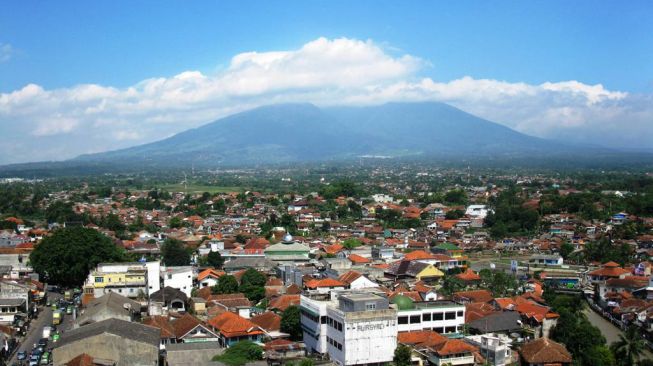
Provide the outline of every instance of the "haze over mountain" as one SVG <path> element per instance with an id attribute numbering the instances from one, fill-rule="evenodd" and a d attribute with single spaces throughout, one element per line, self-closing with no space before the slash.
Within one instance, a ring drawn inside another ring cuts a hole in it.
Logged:
<path id="1" fill-rule="evenodd" d="M 446 104 L 434 102 L 416 103 L 390 103 L 376 106 L 319 108 L 311 104 L 284 104 L 265 106 L 226 117 L 157 142 L 109 152 L 81 156 L 72 160 L 81 162 L 132 163 L 137 162 L 158 164 L 191 163 L 203 165 L 226 165 L 312 161 L 328 161 L 366 156 L 400 157 L 413 156 L 494 156 L 498 158 L 512 156 L 543 156 L 555 153 L 576 151 L 575 147 L 522 134 L 504 126 L 482 119 Z"/>

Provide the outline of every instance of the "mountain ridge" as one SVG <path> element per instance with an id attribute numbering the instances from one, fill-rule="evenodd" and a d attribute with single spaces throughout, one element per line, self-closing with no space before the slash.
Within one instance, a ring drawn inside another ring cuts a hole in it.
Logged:
<path id="1" fill-rule="evenodd" d="M 498 156 L 535 155 L 577 151 L 575 146 L 526 135 L 494 122 L 483 119 L 446 104 L 435 102 L 401 103 L 394 102 L 375 106 L 353 107 L 318 107 L 309 103 L 273 104 L 234 114 L 155 142 L 118 150 L 79 156 L 69 161 L 100 162 L 140 161 L 144 163 L 162 160 L 174 163 L 192 162 L 202 164 L 243 164 L 277 162 L 329 161 L 352 158 L 363 155 L 381 155 L 394 157 L 411 156 L 480 156 L 489 154 Z"/>

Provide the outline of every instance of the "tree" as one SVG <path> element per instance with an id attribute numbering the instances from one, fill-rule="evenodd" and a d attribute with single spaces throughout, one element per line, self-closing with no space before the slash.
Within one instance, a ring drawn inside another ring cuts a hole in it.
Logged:
<path id="1" fill-rule="evenodd" d="M 206 264 L 213 267 L 217 269 L 221 268 L 224 263 L 224 259 L 218 251 L 212 251 L 207 255 L 207 259 Z"/>
<path id="2" fill-rule="evenodd" d="M 230 366 L 237 366 L 244 365 L 249 362 L 263 359 L 263 349 L 252 341 L 240 341 L 226 349 L 224 353 L 217 355 L 212 358 L 213 361 L 219 361 Z"/>
<path id="3" fill-rule="evenodd" d="M 241 278 L 241 284 L 238 290 L 243 293 L 249 300 L 255 303 L 262 299 L 265 295 L 265 291 L 264 287 L 267 280 L 265 276 L 261 273 L 252 268 L 248 268 L 245 272 Z"/>
<path id="4" fill-rule="evenodd" d="M 465 286 L 463 282 L 458 278 L 452 275 L 449 275 L 444 278 L 442 287 L 442 291 L 445 295 L 449 296 L 456 292 L 464 290 Z"/>
<path id="5" fill-rule="evenodd" d="M 619 335 L 619 340 L 611 345 L 611 348 L 619 365 L 634 365 L 636 360 L 643 354 L 646 344 L 639 332 L 638 328 L 634 326 L 630 326 L 624 333 Z"/>
<path id="6" fill-rule="evenodd" d="M 163 259 L 164 265 L 169 266 L 185 266 L 190 264 L 191 257 L 189 252 L 184 246 L 182 242 L 176 239 L 169 238 L 166 239 L 161 248 L 161 252 Z"/>
<path id="7" fill-rule="evenodd" d="M 282 314 L 280 326 L 280 330 L 285 333 L 289 334 L 291 339 L 294 341 L 298 341 L 302 340 L 303 332 L 301 328 L 300 311 L 299 307 L 292 305 L 287 308 Z"/>
<path id="8" fill-rule="evenodd" d="M 616 364 L 615 358 L 610 348 L 604 345 L 596 345 L 589 350 L 585 356 L 585 361 L 587 365 L 596 366 L 615 366 Z"/>
<path id="9" fill-rule="evenodd" d="M 403 344 L 399 344 L 395 350 L 393 360 L 396 366 L 409 366 L 412 364 L 411 359 L 411 348 Z"/>
<path id="10" fill-rule="evenodd" d="M 223 275 L 218 279 L 218 283 L 212 288 L 212 293 L 217 294 L 229 294 L 238 292 L 238 283 L 236 279 L 233 275 Z"/>
<path id="11" fill-rule="evenodd" d="M 569 258 L 570 254 L 574 251 L 574 246 L 570 243 L 566 242 L 562 244 L 560 248 L 560 254 L 565 260 Z"/>
<path id="12" fill-rule="evenodd" d="M 362 245 L 361 241 L 357 239 L 353 238 L 348 238 L 350 239 L 347 239 L 342 243 L 343 247 L 349 250 L 351 250 L 361 245 Z"/>
<path id="13" fill-rule="evenodd" d="M 84 282 L 90 270 L 96 267 L 99 262 L 116 262 L 125 259 L 124 252 L 105 235 L 93 229 L 84 228 L 80 226 L 57 229 L 51 236 L 45 238 L 35 248 L 30 256 L 30 264 L 41 277 L 42 281 L 65 287 L 79 286 Z"/>
<path id="14" fill-rule="evenodd" d="M 169 220 L 169 224 L 168 222 L 170 228 L 179 228 L 183 226 L 183 222 L 182 219 L 176 216 L 174 216 Z"/>
<path id="15" fill-rule="evenodd" d="M 74 213 L 72 203 L 68 202 L 59 201 L 55 201 L 46 208 L 45 212 L 47 221 L 50 222 L 64 223 L 68 221 L 78 221 L 79 216 Z"/>

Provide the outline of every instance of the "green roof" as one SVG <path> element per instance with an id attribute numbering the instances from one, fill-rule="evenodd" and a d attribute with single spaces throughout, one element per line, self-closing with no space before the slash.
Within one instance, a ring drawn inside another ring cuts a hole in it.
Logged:
<path id="1" fill-rule="evenodd" d="M 436 246 L 435 248 L 445 250 L 461 250 L 459 247 L 452 243 L 445 242 Z"/>
<path id="2" fill-rule="evenodd" d="M 409 310 L 414 309 L 414 305 L 413 300 L 406 296 L 402 295 L 396 295 L 391 301 L 391 303 L 396 304 L 399 311 L 400 310 Z"/>

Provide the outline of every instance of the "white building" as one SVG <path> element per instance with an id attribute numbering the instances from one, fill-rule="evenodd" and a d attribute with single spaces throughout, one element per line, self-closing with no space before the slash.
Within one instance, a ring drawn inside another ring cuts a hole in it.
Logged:
<path id="1" fill-rule="evenodd" d="M 480 353 L 490 365 L 499 366 L 509 365 L 517 361 L 513 357 L 513 353 L 511 348 L 513 341 L 509 336 L 502 334 L 487 333 L 489 334 L 466 336 L 465 341 L 480 348 Z"/>
<path id="2" fill-rule="evenodd" d="M 323 300 L 301 296 L 301 322 L 304 333 L 304 341 L 309 352 L 328 354 L 331 360 L 339 365 L 383 364 L 392 361 L 397 342 L 396 310 L 390 308 L 386 297 L 368 292 L 362 292 L 347 291 L 345 292 L 332 292 L 335 298 L 331 300 Z"/>
<path id="3" fill-rule="evenodd" d="M 414 304 L 408 297 L 401 295 L 393 297 L 393 302 L 398 311 L 397 316 L 397 327 L 399 332 L 415 331 L 422 330 L 432 330 L 441 334 L 456 333 L 462 333 L 465 320 L 465 306 L 451 301 L 433 301 Z"/>
<path id="4" fill-rule="evenodd" d="M 492 210 L 488 209 L 486 205 L 471 205 L 467 207 L 465 214 L 468 216 L 475 218 L 479 218 L 484 219 L 491 211 Z"/>
<path id="5" fill-rule="evenodd" d="M 370 198 L 376 203 L 391 203 L 395 200 L 394 199 L 392 196 L 385 194 L 375 194 Z"/>
<path id="6" fill-rule="evenodd" d="M 191 297 L 191 292 L 193 288 L 193 268 L 190 266 L 174 266 L 169 267 L 161 267 L 161 275 L 163 279 L 163 286 L 175 288 L 185 293 L 189 297 Z"/>

